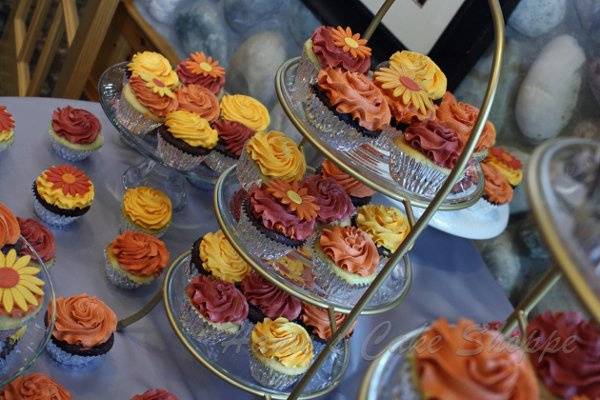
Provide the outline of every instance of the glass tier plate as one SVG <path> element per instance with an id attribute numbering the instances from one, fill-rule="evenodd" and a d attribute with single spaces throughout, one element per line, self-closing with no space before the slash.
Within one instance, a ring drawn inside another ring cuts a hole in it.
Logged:
<path id="1" fill-rule="evenodd" d="M 263 397 L 268 394 L 272 399 L 287 399 L 292 388 L 281 391 L 265 387 L 256 382 L 251 375 L 249 367 L 249 334 L 251 330 L 251 324 L 235 338 L 219 345 L 206 344 L 191 337 L 187 332 L 186 328 L 179 317 L 186 301 L 184 290 L 192 276 L 190 272 L 190 253 L 186 252 L 177 258 L 168 271 L 164 283 L 164 305 L 170 322 L 177 336 L 195 358 L 213 373 L 230 384 L 255 395 Z M 302 398 L 313 398 L 321 396 L 333 390 L 340 382 L 348 365 L 349 357 L 348 343 L 345 339 L 338 346 L 334 348 L 326 361 L 308 385 Z M 315 355 L 324 348 L 324 344 L 314 341 Z"/>
<path id="2" fill-rule="evenodd" d="M 166 164 L 158 153 L 156 136 L 152 134 L 148 134 L 140 136 L 133 133 L 121 124 L 116 117 L 116 109 L 121 96 L 121 92 L 124 85 L 127 68 L 127 62 L 123 62 L 109 67 L 101 76 L 98 85 L 98 89 L 101 105 L 108 118 L 120 134 L 123 142 L 144 156 L 166 167 L 176 169 Z M 218 174 L 209 168 L 203 163 L 197 168 L 191 171 L 181 171 L 193 184 L 202 186 L 202 182 L 213 186 L 218 176 Z"/>
<path id="3" fill-rule="evenodd" d="M 299 58 L 293 58 L 282 64 L 277 72 L 275 84 L 279 100 L 290 119 L 303 136 L 319 149 L 326 151 L 325 155 L 343 169 L 349 169 L 355 172 L 354 175 L 364 183 L 372 188 L 397 200 L 409 199 L 413 204 L 425 209 L 433 198 L 408 191 L 400 187 L 391 177 L 388 164 L 389 152 L 374 147 L 369 144 L 364 144 L 359 147 L 349 150 L 339 150 L 323 141 L 314 133 L 314 129 L 306 118 L 302 104 L 294 99 L 293 94 L 296 74 Z M 480 166 L 476 164 L 474 168 L 474 179 L 475 184 L 457 193 L 452 193 L 445 199 L 440 208 L 442 210 L 453 210 L 465 208 L 475 203 L 480 197 L 483 190 L 483 174 Z"/>
<path id="4" fill-rule="evenodd" d="M 234 166 L 223 173 L 215 185 L 215 212 L 221 228 L 230 241 L 246 261 L 256 269 L 260 274 L 279 287 L 304 301 L 320 307 L 333 307 L 337 312 L 349 313 L 367 287 L 349 289 L 342 295 L 330 296 L 326 294 L 324 289 L 314 280 L 312 252 L 306 249 L 295 250 L 288 254 L 288 257 L 301 261 L 305 267 L 303 272 L 292 277 L 285 271 L 285 267 L 276 261 L 269 262 L 251 254 L 247 243 L 244 239 L 246 233 L 238 229 L 238 223 L 232 211 L 231 205 L 235 194 L 240 188 Z M 366 314 L 373 314 L 383 312 L 398 305 L 409 290 L 412 279 L 412 271 L 408 254 L 396 267 L 362 312 Z"/>
<path id="5" fill-rule="evenodd" d="M 46 267 L 25 239 L 21 237 L 15 246 L 7 246 L 2 249 L 3 254 L 7 254 L 10 248 L 21 249 L 28 248 L 34 255 L 31 260 L 42 270 L 36 276 L 44 282 L 44 294 L 39 311 L 20 328 L 14 332 L 10 333 L 11 337 L 7 339 L 3 338 L 8 333 L 0 331 L 2 338 L 0 342 L 0 388 L 21 375 L 35 363 L 49 341 L 54 324 L 55 316 L 54 311 L 48 318 L 48 326 L 44 321 L 47 313 L 49 304 L 55 304 L 55 295 L 51 278 Z"/>

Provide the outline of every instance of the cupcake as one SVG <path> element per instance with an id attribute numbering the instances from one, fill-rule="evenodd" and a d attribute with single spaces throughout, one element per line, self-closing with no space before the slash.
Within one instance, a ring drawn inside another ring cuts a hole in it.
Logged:
<path id="1" fill-rule="evenodd" d="M 400 379 L 400 390 L 403 399 L 452 399 L 471 400 L 494 399 L 539 399 L 539 391 L 534 372 L 523 351 L 505 340 L 500 332 L 484 329 L 470 320 L 461 320 L 455 325 L 450 325 L 446 320 L 441 319 L 434 322 L 419 338 L 404 357 Z"/>
<path id="2" fill-rule="evenodd" d="M 237 176 L 241 186 L 247 190 L 250 186 L 273 179 L 289 182 L 302 179 L 306 170 L 306 163 L 304 154 L 294 141 L 283 133 L 278 131 L 271 131 L 267 132 L 258 132 L 248 140 L 242 152 L 236 168 Z"/>
<path id="3" fill-rule="evenodd" d="M 179 110 L 185 110 L 196 114 L 205 119 L 210 123 L 213 123 L 220 115 L 219 102 L 215 95 L 208 89 L 198 84 L 190 84 L 188 85 L 182 85 L 175 91 Z"/>
<path id="4" fill-rule="evenodd" d="M 316 219 L 319 208 L 315 203 L 315 198 L 308 194 L 308 189 L 297 182 L 288 182 L 277 180 L 273 180 L 260 186 L 255 186 L 249 191 L 249 195 L 243 206 L 239 224 L 240 236 L 244 238 L 246 247 L 253 255 L 266 259 L 276 259 L 282 257 L 295 248 L 302 246 L 315 230 Z"/>
<path id="5" fill-rule="evenodd" d="M 353 226 L 331 226 L 323 229 L 319 240 L 315 245 L 315 272 L 317 283 L 328 293 L 342 296 L 347 292 L 352 289 L 369 285 L 376 276 L 377 269 L 380 259 L 375 243 L 369 234 Z"/>
<path id="6" fill-rule="evenodd" d="M 192 251 L 191 263 L 196 270 L 202 274 L 209 274 L 225 282 L 237 284 L 241 282 L 250 271 L 250 267 L 233 247 L 221 230 L 214 232 L 209 232 L 195 242 Z"/>
<path id="7" fill-rule="evenodd" d="M 0 250 L 6 246 L 11 246 L 16 244 L 19 239 L 21 232 L 20 226 L 18 220 L 13 213 L 7 206 L 0 202 Z"/>
<path id="8" fill-rule="evenodd" d="M 238 94 L 234 95 L 224 95 L 220 102 L 221 118 L 213 124 L 213 128 L 216 129 L 219 135 L 219 140 L 215 149 L 207 158 L 205 162 L 210 168 L 219 173 L 234 165 L 240 157 L 245 144 L 256 132 L 266 130 L 270 122 L 270 116 L 266 107 L 257 100 L 249 96 Z"/>
<path id="9" fill-rule="evenodd" d="M 527 341 L 530 361 L 533 365 L 542 386 L 542 399 L 600 399 L 600 326 L 594 321 L 585 319 L 582 315 L 576 312 L 553 312 L 547 311 L 533 319 L 527 327 Z"/>
<path id="10" fill-rule="evenodd" d="M 204 275 L 198 275 L 193 278 L 185 289 L 186 301 L 182 311 L 181 319 L 189 334 L 197 340 L 211 344 L 215 344 L 234 337 L 242 330 L 248 315 L 248 304 L 242 293 L 231 283 L 224 282 L 213 277 Z"/>
<path id="11" fill-rule="evenodd" d="M 331 224 L 336 223 L 340 225 L 350 225 L 350 217 L 354 214 L 355 209 L 349 196 L 341 185 L 332 178 L 327 178 L 320 175 L 312 175 L 305 178 L 303 183 L 308 189 L 308 193 L 315 198 L 315 202 L 319 208 L 317 216 L 317 222 L 325 224 Z"/>
<path id="12" fill-rule="evenodd" d="M 430 58 L 420 53 L 409 51 L 401 51 L 393 54 L 386 66 L 381 67 L 375 71 L 373 76 L 375 84 L 380 87 L 388 100 L 395 125 L 401 127 L 405 124 L 409 124 L 415 119 L 423 121 L 435 117 L 435 107 L 433 101 L 442 97 L 446 91 L 447 80 L 444 74 Z"/>
<path id="13" fill-rule="evenodd" d="M 320 307 L 305 303 L 302 303 L 302 310 L 300 318 L 301 323 L 312 335 L 315 340 L 321 343 L 326 343 L 332 337 L 331 325 L 328 310 Z M 345 315 L 341 313 L 335 312 L 335 317 L 336 327 L 338 328 L 343 324 L 346 319 Z M 346 334 L 346 338 L 352 336 L 353 328 Z"/>
<path id="14" fill-rule="evenodd" d="M 14 129 L 15 125 L 14 120 L 12 116 L 7 110 L 5 106 L 0 105 L 0 152 L 1 152 L 7 149 L 13 144 L 14 140 Z"/>
<path id="15" fill-rule="evenodd" d="M 172 167 L 181 170 L 190 170 L 198 167 L 203 160 L 216 145 L 218 140 L 218 134 L 216 130 L 211 127 L 208 121 L 197 114 L 183 110 L 179 110 L 168 113 L 164 125 L 158 129 L 158 144 L 157 149 L 163 161 Z"/>
<path id="16" fill-rule="evenodd" d="M 172 219 L 172 205 L 168 196 L 160 190 L 151 187 L 142 186 L 134 188 L 128 189 L 124 192 L 122 207 L 122 224 L 121 231 L 130 230 L 140 231 L 158 237 L 162 236 L 168 228 Z"/>
<path id="17" fill-rule="evenodd" d="M 150 389 L 145 392 L 141 394 L 134 395 L 130 400 L 179 400 L 176 396 L 164 389 L 160 388 Z"/>
<path id="18" fill-rule="evenodd" d="M 46 374 L 40 373 L 30 373 L 32 374 L 23 375 L 15 379 L 0 390 L 0 398 L 4 400 L 71 400 L 72 397 L 69 391 Z"/>
<path id="19" fill-rule="evenodd" d="M 47 351 L 54 360 L 62 365 L 72 367 L 86 367 L 99 361 L 113 348 L 114 336 L 117 325 L 117 318 L 113 310 L 98 298 L 84 294 L 67 297 L 57 297 L 56 302 L 56 318 L 50 341 L 47 345 Z M 47 318 L 48 318 L 52 310 L 52 305 L 50 303 Z"/>
<path id="20" fill-rule="evenodd" d="M 410 231 L 410 227 L 409 222 L 405 214 L 395 207 L 370 204 L 358 208 L 356 218 L 356 226 L 363 231 L 370 235 L 376 245 L 380 255 L 384 257 L 388 257 L 396 251 Z"/>
<path id="21" fill-rule="evenodd" d="M 119 287 L 126 289 L 133 289 L 152 283 L 161 273 L 168 263 L 169 257 L 169 252 L 164 242 L 153 236 L 142 232 L 126 231 L 117 236 L 105 249 L 105 255 L 106 259 L 105 268 L 105 272 L 107 277 L 110 282 Z"/>
<path id="22" fill-rule="evenodd" d="M 241 284 L 241 290 L 245 297 L 249 305 L 249 320 L 253 323 L 259 323 L 266 317 L 273 319 L 281 317 L 291 321 L 296 320 L 300 314 L 301 308 L 301 301 L 278 288 L 263 278 L 257 272 L 253 271 L 244 278 Z"/>
<path id="23" fill-rule="evenodd" d="M 347 150 L 355 147 L 372 139 L 377 139 L 390 124 L 391 116 L 390 108 L 384 94 L 366 75 L 354 72 L 349 72 L 338 69 L 327 67 L 319 71 L 316 84 L 312 86 L 304 107 L 307 119 L 325 141 L 341 150 Z"/>
<path id="24" fill-rule="evenodd" d="M 468 140 L 475 125 L 479 113 L 479 109 L 467 103 L 457 101 L 452 93 L 446 92 L 443 97 L 441 102 L 436 111 L 436 117 L 439 122 L 451 129 L 455 131 L 461 144 L 461 153 Z M 479 161 L 483 160 L 486 156 L 489 150 L 494 144 L 496 140 L 496 131 L 494 126 L 490 121 L 486 121 L 484 128 L 475 148 L 473 156 Z"/>
<path id="25" fill-rule="evenodd" d="M 58 108 L 53 112 L 49 130 L 52 147 L 59 156 L 67 161 L 74 162 L 80 161 L 86 158 L 93 152 L 99 149 L 103 144 L 103 137 L 101 133 L 101 126 L 100 122 L 96 116 L 87 110 L 67 106 L 63 108 Z"/>
<path id="26" fill-rule="evenodd" d="M 207 56 L 202 52 L 192 52 L 187 59 L 181 61 L 176 68 L 176 72 L 182 83 L 186 85 L 193 84 L 197 84 L 206 88 L 216 95 L 220 92 L 224 85 L 225 81 L 225 69 L 219 65 L 218 61 L 209 56 Z"/>
<path id="27" fill-rule="evenodd" d="M 27 219 L 17 218 L 21 233 L 24 239 L 28 242 L 31 247 L 23 246 L 19 249 L 19 255 L 22 256 L 28 255 L 32 257 L 32 264 L 38 255 L 48 269 L 49 268 L 54 265 L 55 260 L 56 246 L 54 237 L 51 231 L 43 224 L 33 219 Z"/>
<path id="28" fill-rule="evenodd" d="M 69 164 L 52 166 L 42 172 L 33 183 L 34 205 L 34 210 L 38 217 L 50 226 L 62 227 L 70 224 L 89 211 L 95 196 L 94 185 L 88 176 L 81 170 Z"/>
<path id="29" fill-rule="evenodd" d="M 483 198 L 489 203 L 493 205 L 500 205 L 508 203 L 512 200 L 513 194 L 513 189 L 508 180 L 493 166 L 484 161 L 481 165 L 484 177 L 484 187 Z"/>
<path id="30" fill-rule="evenodd" d="M 523 178 L 522 163 L 513 155 L 503 148 L 499 147 L 490 147 L 488 156 L 485 160 L 485 163 L 492 166 L 501 174 L 505 177 L 513 188 L 517 186 L 521 183 Z"/>
<path id="31" fill-rule="evenodd" d="M 358 207 L 369 203 L 375 192 L 367 186 L 341 170 L 335 164 L 328 160 L 324 160 L 321 166 L 320 171 L 323 177 L 334 179 L 338 184 L 344 188 L 346 192 L 350 197 L 354 206 Z"/>
<path id="32" fill-rule="evenodd" d="M 307 371 L 313 359 L 314 350 L 312 341 L 306 330 L 301 326 L 282 317 L 274 320 L 267 318 L 262 322 L 257 323 L 251 333 L 250 340 L 250 370 L 253 378 L 262 385 L 275 389 L 283 389 L 293 384 Z"/>
<path id="33" fill-rule="evenodd" d="M 437 192 L 458 161 L 461 151 L 461 146 L 455 131 L 444 126 L 433 120 L 422 122 L 414 122 L 404 131 L 404 135 L 396 139 L 391 153 L 389 167 L 391 175 L 401 188 L 421 195 L 432 196 Z"/>
<path id="34" fill-rule="evenodd" d="M 301 259 L 289 256 L 285 256 L 271 262 L 271 264 L 277 272 L 297 285 L 307 288 L 313 288 L 315 284 L 315 278 L 312 270 L 312 266 L 301 260 Z"/>

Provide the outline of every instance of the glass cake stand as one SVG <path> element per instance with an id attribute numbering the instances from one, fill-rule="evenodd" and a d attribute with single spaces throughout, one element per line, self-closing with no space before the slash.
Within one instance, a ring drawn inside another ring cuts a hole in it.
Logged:
<path id="1" fill-rule="evenodd" d="M 194 186 L 204 189 L 212 187 L 219 175 L 204 164 L 191 171 L 178 170 L 165 162 L 157 151 L 157 142 L 156 135 L 151 132 L 144 135 L 136 135 L 119 122 L 116 110 L 121 97 L 121 92 L 126 80 L 127 62 L 123 62 L 109 67 L 100 77 L 98 87 L 100 103 L 105 113 L 118 132 L 123 143 L 140 153 L 145 159 L 142 163 L 130 167 L 123 173 L 123 186 L 128 187 L 135 187 L 148 180 L 159 180 L 163 182 L 163 188 L 171 198 L 175 210 L 179 212 L 185 205 L 186 199 L 184 190 L 186 178 Z"/>
<path id="2" fill-rule="evenodd" d="M 55 294 L 51 277 L 44 263 L 25 239 L 22 236 L 14 247 L 29 249 L 33 255 L 32 260 L 41 270 L 37 277 L 45 282 L 44 293 L 39 312 L 9 337 L 0 341 L 0 388 L 7 384 L 21 375 L 33 365 L 45 348 L 51 336 L 55 319 L 55 311 L 50 314 L 46 324 L 45 320 L 49 305 L 55 303 Z M 9 252 L 4 248 L 3 253 Z"/>
<path id="3" fill-rule="evenodd" d="M 278 399 L 287 399 L 290 393 L 286 391 L 272 389 L 261 385 L 252 378 L 249 367 L 249 352 L 248 345 L 251 326 L 244 330 L 235 338 L 230 341 L 216 345 L 206 344 L 191 337 L 180 317 L 183 308 L 186 301 L 184 290 L 192 276 L 190 272 L 190 252 L 188 251 L 178 257 L 173 263 L 167 272 L 163 289 L 164 305 L 170 323 L 178 338 L 193 356 L 210 371 L 233 386 L 255 395 L 267 398 Z M 347 368 L 349 360 L 349 350 L 348 343 L 344 339 L 329 355 L 327 360 L 321 367 L 307 388 L 302 398 L 309 399 L 325 395 L 334 389 L 340 382 Z M 315 355 L 321 351 L 324 345 L 314 341 Z"/>
<path id="4" fill-rule="evenodd" d="M 297 250 L 290 253 L 287 257 L 301 261 L 305 268 L 303 272 L 292 277 L 277 261 L 266 261 L 252 254 L 244 239 L 245 232 L 238 229 L 238 223 L 232 211 L 231 205 L 235 194 L 240 187 L 235 171 L 236 165 L 222 173 L 215 186 L 214 197 L 215 214 L 222 230 L 239 254 L 255 269 L 263 276 L 275 285 L 305 302 L 324 308 L 331 308 L 335 311 L 348 314 L 350 312 L 367 287 L 346 290 L 343 295 L 328 295 L 320 285 L 315 280 L 312 272 L 314 264 L 310 250 Z M 407 254 L 390 275 L 364 310 L 362 314 L 373 314 L 383 312 L 396 307 L 408 292 L 412 281 L 412 270 L 409 258 Z"/>

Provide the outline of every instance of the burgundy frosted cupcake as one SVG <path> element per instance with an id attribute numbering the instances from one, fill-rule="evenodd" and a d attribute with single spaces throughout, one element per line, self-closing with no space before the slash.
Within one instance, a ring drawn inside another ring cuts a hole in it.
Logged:
<path id="1" fill-rule="evenodd" d="M 245 277 L 241 284 L 241 289 L 249 304 L 249 320 L 253 323 L 262 322 L 265 317 L 276 319 L 279 317 L 283 317 L 291 321 L 297 320 L 301 310 L 301 301 L 278 288 L 263 278 L 256 272 L 253 271 Z"/>
<path id="2" fill-rule="evenodd" d="M 220 92 L 225 83 L 225 72 L 224 68 L 220 66 L 218 61 L 206 55 L 202 52 L 192 52 L 187 59 L 181 61 L 176 68 L 176 72 L 181 82 L 186 85 L 193 84 L 198 84 L 208 89 L 216 95 Z"/>
<path id="3" fill-rule="evenodd" d="M 33 219 L 29 219 L 17 218 L 21 230 L 21 234 L 43 261 L 47 268 L 51 267 L 54 263 L 55 259 L 56 247 L 54 237 L 51 231 L 43 224 Z M 28 255 L 32 256 L 32 263 L 36 258 L 29 247 L 23 246 L 19 251 L 19 255 L 22 256 Z"/>
<path id="4" fill-rule="evenodd" d="M 141 394 L 134 395 L 130 400 L 179 400 L 176 396 L 164 389 L 160 388 L 150 389 Z"/>
<path id="5" fill-rule="evenodd" d="M 313 175 L 306 178 L 303 183 L 308 189 L 309 194 L 315 197 L 315 202 L 319 207 L 317 219 L 319 223 L 328 224 L 336 223 L 340 225 L 349 225 L 351 216 L 354 214 L 355 210 L 351 199 L 343 187 L 332 178 L 326 178 L 321 175 Z"/>
<path id="6" fill-rule="evenodd" d="M 219 139 L 217 145 L 213 150 L 213 153 L 205 159 L 205 163 L 216 172 L 221 173 L 236 163 L 239 159 L 242 153 L 245 143 L 254 135 L 255 131 L 238 122 L 219 119 L 212 124 L 213 128 L 218 132 Z"/>
<path id="7" fill-rule="evenodd" d="M 323 177 L 334 179 L 339 185 L 343 187 L 346 192 L 351 198 L 353 205 L 357 207 L 368 204 L 375 193 L 373 190 L 340 169 L 333 163 L 328 160 L 324 160 L 319 171 Z"/>
<path id="8" fill-rule="evenodd" d="M 53 112 L 49 129 L 49 133 L 52 147 L 59 156 L 67 161 L 74 162 L 80 161 L 86 158 L 93 152 L 99 149 L 103 144 L 103 137 L 101 133 L 101 126 L 100 122 L 96 116 L 87 110 L 67 106 L 63 108 L 58 108 Z"/>
<path id="9" fill-rule="evenodd" d="M 244 296 L 233 284 L 224 282 L 207 275 L 198 275 L 191 280 L 185 290 L 187 300 L 182 310 L 181 318 L 188 333 L 197 340 L 208 343 L 218 343 L 233 337 L 241 331 L 248 316 L 248 305 Z"/>
<path id="10" fill-rule="evenodd" d="M 331 325 L 327 309 L 304 303 L 302 303 L 302 311 L 300 317 L 300 323 L 306 328 L 308 332 L 312 334 L 313 338 L 318 341 L 324 343 L 328 341 L 332 336 Z M 346 320 L 346 316 L 344 314 L 336 312 L 335 315 L 336 327 L 338 327 Z M 346 338 L 350 337 L 352 334 L 355 324 L 346 335 Z"/>

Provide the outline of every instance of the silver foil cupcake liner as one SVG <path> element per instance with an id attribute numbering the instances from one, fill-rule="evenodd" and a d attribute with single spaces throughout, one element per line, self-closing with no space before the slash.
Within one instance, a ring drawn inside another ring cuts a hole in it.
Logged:
<path id="1" fill-rule="evenodd" d="M 34 211 L 37 216 L 43 221 L 47 224 L 53 227 L 58 228 L 62 228 L 66 227 L 82 216 L 65 216 L 57 214 L 49 210 L 40 203 L 40 201 L 33 194 L 33 201 Z"/>
<path id="2" fill-rule="evenodd" d="M 81 161 L 85 159 L 95 151 L 91 150 L 76 150 L 68 148 L 51 137 L 51 146 L 57 155 L 63 159 L 70 162 L 77 162 Z"/>
<path id="3" fill-rule="evenodd" d="M 81 368 L 90 367 L 96 365 L 106 355 L 92 356 L 84 356 L 72 354 L 65 351 L 60 348 L 51 340 L 47 343 L 46 349 L 51 358 L 60 364 L 68 367 L 75 368 Z"/>
<path id="4" fill-rule="evenodd" d="M 414 193 L 426 196 L 434 196 L 448 176 L 446 172 L 419 161 L 395 146 L 390 155 L 389 171 L 392 177 L 403 189 Z"/>
<path id="5" fill-rule="evenodd" d="M 239 236 L 245 243 L 245 248 L 249 250 L 250 253 L 257 257 L 267 260 L 273 260 L 278 259 L 286 255 L 294 249 L 294 248 L 282 243 L 273 240 L 267 237 L 256 227 L 247 214 L 244 206 L 242 206 L 240 212 L 240 219 L 238 223 L 238 232 Z"/>
<path id="6" fill-rule="evenodd" d="M 214 150 L 209 153 L 204 159 L 204 163 L 211 169 L 216 172 L 220 175 L 226 170 L 237 163 L 239 161 L 236 159 L 228 156 L 218 151 Z"/>
<path id="7" fill-rule="evenodd" d="M 316 83 L 319 69 L 311 60 L 308 56 L 305 51 L 303 51 L 297 67 L 292 94 L 292 99 L 298 104 L 306 101 L 310 86 L 315 83 Z"/>
<path id="8" fill-rule="evenodd" d="M 403 133 L 399 130 L 391 126 L 386 126 L 388 127 L 384 128 L 378 138 L 371 141 L 370 144 L 374 147 L 379 151 L 380 158 L 382 162 L 389 163 L 390 154 L 394 147 L 394 143 L 397 138 L 402 137 Z"/>
<path id="9" fill-rule="evenodd" d="M 183 171 L 189 171 L 199 166 L 207 155 L 193 155 L 185 152 L 170 144 L 159 134 L 158 139 L 157 149 L 160 156 L 165 163 L 171 167 Z"/>
<path id="10" fill-rule="evenodd" d="M 283 389 L 288 387 L 295 383 L 303 374 L 295 375 L 290 375 L 279 372 L 269 367 L 258 359 L 255 355 L 252 349 L 250 349 L 250 359 L 249 361 L 250 371 L 253 378 L 262 385 L 268 387 L 275 389 Z"/>
<path id="11" fill-rule="evenodd" d="M 170 223 L 163 228 L 157 231 L 153 230 L 146 229 L 136 224 L 127 217 L 122 213 L 121 213 L 119 233 L 123 233 L 125 231 L 129 230 L 138 232 L 142 232 L 153 236 L 158 238 L 162 237 L 169 227 Z"/>
<path id="12" fill-rule="evenodd" d="M 131 106 L 122 93 L 116 108 L 116 118 L 121 125 L 133 134 L 138 135 L 143 135 L 160 126 L 160 123 L 149 118 L 144 115 Z"/>
<path id="13" fill-rule="evenodd" d="M 239 159 L 237 163 L 236 172 L 237 177 L 240 184 L 243 189 L 248 190 L 251 186 L 260 184 L 264 178 L 257 163 L 250 157 L 246 149 L 246 144 L 243 149 Z"/>
<path id="14" fill-rule="evenodd" d="M 131 280 L 128 276 L 116 268 L 112 266 L 105 251 L 105 263 L 104 268 L 107 279 L 114 285 L 120 288 L 130 290 L 136 289 L 143 286 L 151 284 L 153 280 L 149 281 L 146 283 L 142 283 Z"/>
<path id="15" fill-rule="evenodd" d="M 230 333 L 226 331 L 218 329 L 211 324 L 205 317 L 203 317 L 186 296 L 186 300 L 181 311 L 180 318 L 187 333 L 196 340 L 203 343 L 212 344 L 217 344 L 233 338 L 245 328 L 242 324 L 235 333 Z"/>
<path id="16" fill-rule="evenodd" d="M 489 152 L 488 149 L 486 149 L 484 150 L 472 153 L 472 158 L 478 162 L 481 162 L 487 158 Z"/>

